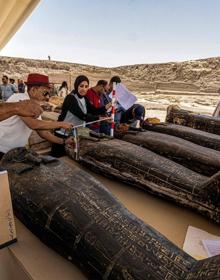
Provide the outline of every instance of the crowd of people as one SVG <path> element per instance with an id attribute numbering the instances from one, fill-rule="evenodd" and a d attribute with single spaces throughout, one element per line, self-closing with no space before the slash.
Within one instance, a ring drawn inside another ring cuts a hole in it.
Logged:
<path id="1" fill-rule="evenodd" d="M 109 83 L 105 80 L 99 80 L 94 87 L 90 87 L 88 77 L 81 75 L 75 79 L 73 90 L 69 93 L 67 83 L 63 82 L 59 89 L 59 96 L 64 97 L 62 109 L 57 121 L 45 121 L 41 119 L 42 110 L 41 107 L 41 102 L 48 101 L 50 96 L 51 86 L 49 82 L 49 77 L 45 75 L 32 73 L 28 75 L 27 81 L 24 85 L 25 89 L 20 92 L 19 88 L 13 85 L 13 81 L 9 82 L 8 76 L 3 76 L 2 81 L 3 83 L 0 88 L 1 99 L 6 102 L 0 103 L 0 158 L 11 149 L 18 147 L 26 146 L 32 130 L 36 130 L 41 137 L 52 143 L 51 155 L 58 157 L 65 155 L 65 145 L 74 145 L 74 140 L 70 133 L 74 125 L 84 124 L 95 121 L 101 121 L 90 125 L 89 128 L 94 131 L 109 134 L 110 130 L 110 120 L 105 120 L 111 115 L 112 101 L 111 94 L 113 87 L 113 83 L 119 84 L 122 80 L 117 76 L 112 77 Z M 144 120 L 145 110 L 143 106 L 138 104 L 134 104 L 126 110 L 117 101 L 116 108 L 116 122 L 131 124 L 135 122 Z"/>

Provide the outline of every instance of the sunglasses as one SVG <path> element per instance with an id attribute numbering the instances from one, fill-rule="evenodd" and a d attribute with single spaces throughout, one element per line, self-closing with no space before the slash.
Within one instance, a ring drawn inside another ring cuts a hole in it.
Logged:
<path id="1" fill-rule="evenodd" d="M 41 94 L 44 96 L 45 97 L 50 96 L 49 92 L 45 92 Z"/>

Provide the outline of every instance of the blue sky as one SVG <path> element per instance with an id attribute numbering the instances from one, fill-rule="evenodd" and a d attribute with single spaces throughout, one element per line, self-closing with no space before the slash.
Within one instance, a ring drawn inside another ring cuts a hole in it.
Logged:
<path id="1" fill-rule="evenodd" d="M 0 55 L 44 59 L 50 55 L 52 60 L 57 60 L 103 66 L 116 66 L 132 64 L 177 61 L 220 56 L 220 0 L 214 0 L 90 0 L 41 0 L 37 7 L 19 30 L 5 47 L 0 51 Z"/>

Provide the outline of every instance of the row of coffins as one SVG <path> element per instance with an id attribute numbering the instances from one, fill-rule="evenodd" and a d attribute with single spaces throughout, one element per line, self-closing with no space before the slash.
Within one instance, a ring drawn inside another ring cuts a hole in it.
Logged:
<path id="1" fill-rule="evenodd" d="M 86 172 L 50 157 L 40 156 L 23 148 L 18 148 L 7 153 L 4 157 L 1 164 L 8 171 L 15 213 L 24 224 L 46 244 L 54 249 L 66 258 L 80 266 L 90 279 L 183 279 L 214 280 L 220 278 L 219 264 L 220 260 L 219 255 L 202 261 L 197 261 L 178 248 L 163 236 L 129 212 L 106 188 Z M 157 125 L 145 125 L 145 131 L 117 134 L 120 139 L 81 137 L 78 159 L 80 163 L 99 173 L 125 182 L 150 193 L 169 200 L 179 205 L 190 208 L 200 213 L 216 223 L 220 223 L 219 181 L 220 175 L 219 169 L 220 161 L 218 146 L 218 135 L 204 132 L 180 125 L 166 123 Z M 75 150 L 67 148 L 68 155 L 75 159 Z"/>
<path id="2" fill-rule="evenodd" d="M 177 280 L 216 280 L 220 278 L 220 256 L 212 257 L 201 261 L 197 261 L 184 252 L 151 227 L 143 222 L 131 213 L 99 182 L 86 172 L 76 167 L 71 167 L 62 161 L 46 156 L 39 156 L 35 153 L 22 148 L 18 148 L 7 153 L 4 157 L 1 164 L 8 171 L 11 191 L 15 213 L 24 224 L 46 244 L 54 249 L 68 260 L 79 265 L 89 279 L 111 279 L 160 280 L 164 279 Z M 111 140 L 117 142 L 111 144 L 118 145 L 117 140 Z"/>

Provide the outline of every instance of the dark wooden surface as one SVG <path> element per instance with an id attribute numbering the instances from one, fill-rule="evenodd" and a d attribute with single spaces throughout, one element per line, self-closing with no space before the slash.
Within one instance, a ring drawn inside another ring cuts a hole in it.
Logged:
<path id="1" fill-rule="evenodd" d="M 195 114 L 195 113 L 185 110 L 182 109 L 177 106 L 170 105 L 167 110 L 166 122 L 191 127 L 197 129 L 215 134 L 220 135 L 220 119 L 216 117 L 211 117 L 211 116 Z"/>
<path id="2" fill-rule="evenodd" d="M 149 131 L 153 131 L 166 134 L 175 136 L 205 147 L 213 149 L 220 151 L 220 135 L 218 135 L 211 133 L 188 127 L 181 125 L 174 124 L 170 123 L 166 123 L 158 124 L 154 125 L 145 123 L 143 128 Z"/>
<path id="3" fill-rule="evenodd" d="M 211 176 L 218 172 L 220 169 L 220 152 L 215 150 L 198 145 L 177 137 L 157 132 L 147 131 L 145 132 L 139 132 L 135 135 L 129 134 L 124 134 L 122 140 L 144 147 L 154 152 L 172 160 L 188 168 L 204 175 Z"/>
<path id="4" fill-rule="evenodd" d="M 144 148 L 124 141 L 115 139 L 115 140 L 100 141 L 99 143 L 87 140 L 82 140 L 80 144 L 80 152 L 81 150 L 80 162 L 94 171 L 106 176 L 111 177 L 135 186 L 155 195 L 171 200 L 175 203 L 188 207 L 204 215 L 216 223 L 220 223 L 219 194 L 219 175 L 212 177 L 208 177 L 197 173 L 183 166 Z M 73 151 L 69 150 L 70 156 L 73 156 Z"/>

